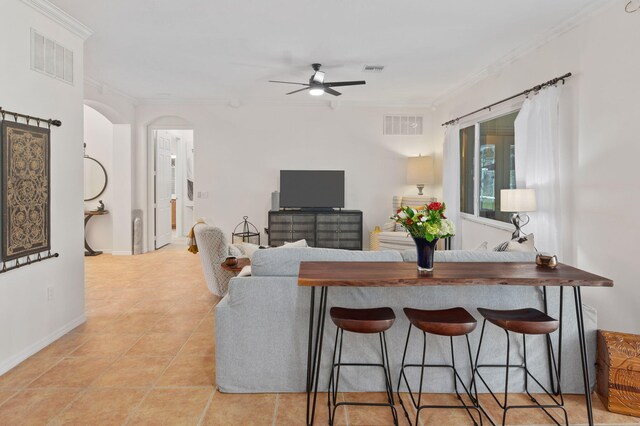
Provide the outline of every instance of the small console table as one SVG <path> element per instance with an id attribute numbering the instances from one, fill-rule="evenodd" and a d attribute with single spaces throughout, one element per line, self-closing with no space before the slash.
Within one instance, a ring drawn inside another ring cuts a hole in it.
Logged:
<path id="1" fill-rule="evenodd" d="M 239 258 L 237 259 L 238 263 L 234 266 L 230 266 L 228 265 L 223 261 L 220 265 L 222 269 L 232 272 L 236 273 L 236 274 L 240 272 L 244 267 L 252 265 L 249 258 Z"/>
<path id="2" fill-rule="evenodd" d="M 85 232 L 84 245 L 86 250 L 85 252 L 85 256 L 95 256 L 99 255 L 103 253 L 102 251 L 97 251 L 92 249 L 89 245 L 86 238 L 87 230 L 86 232 L 87 224 L 92 217 L 97 216 L 105 215 L 109 213 L 108 210 L 94 210 L 90 211 L 84 211 L 85 217 L 84 222 Z"/>

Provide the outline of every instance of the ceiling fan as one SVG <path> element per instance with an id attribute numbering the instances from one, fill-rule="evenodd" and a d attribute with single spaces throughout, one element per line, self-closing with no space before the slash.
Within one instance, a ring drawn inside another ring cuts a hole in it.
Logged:
<path id="1" fill-rule="evenodd" d="M 321 64 L 315 63 L 311 65 L 315 73 L 310 78 L 308 84 L 304 83 L 270 80 L 268 82 L 276 83 L 300 85 L 305 87 L 285 94 L 289 95 L 308 90 L 311 95 L 315 96 L 319 96 L 325 93 L 340 97 L 341 93 L 331 88 L 333 87 L 359 85 L 367 84 L 364 80 L 356 81 L 326 82 L 324 81 L 325 73 L 320 70 Z"/>

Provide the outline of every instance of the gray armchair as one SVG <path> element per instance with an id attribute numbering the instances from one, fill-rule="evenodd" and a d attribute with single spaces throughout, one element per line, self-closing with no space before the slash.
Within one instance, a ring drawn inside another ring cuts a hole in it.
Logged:
<path id="1" fill-rule="evenodd" d="M 225 236 L 221 229 L 210 225 L 202 224 L 197 224 L 194 229 L 195 237 L 207 286 L 212 293 L 222 297 L 226 295 L 229 281 L 235 274 L 222 268 L 221 264 L 229 254 L 229 245 Z"/>

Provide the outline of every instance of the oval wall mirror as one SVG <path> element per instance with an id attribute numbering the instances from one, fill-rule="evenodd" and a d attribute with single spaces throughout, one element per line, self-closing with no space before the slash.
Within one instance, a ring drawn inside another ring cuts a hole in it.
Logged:
<path id="1" fill-rule="evenodd" d="M 84 156 L 84 201 L 88 201 L 96 199 L 105 191 L 108 180 L 106 170 L 102 164 L 97 160 L 88 156 Z"/>

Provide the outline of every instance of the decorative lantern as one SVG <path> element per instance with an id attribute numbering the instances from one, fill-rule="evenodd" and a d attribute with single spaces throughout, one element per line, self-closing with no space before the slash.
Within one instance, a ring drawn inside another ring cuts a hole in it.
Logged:
<path id="1" fill-rule="evenodd" d="M 248 221 L 248 216 L 243 216 L 243 221 L 236 226 L 232 234 L 232 243 L 239 242 L 246 242 L 255 244 L 260 245 L 260 234 L 255 225 Z M 242 231 L 239 230 L 242 225 Z"/>

